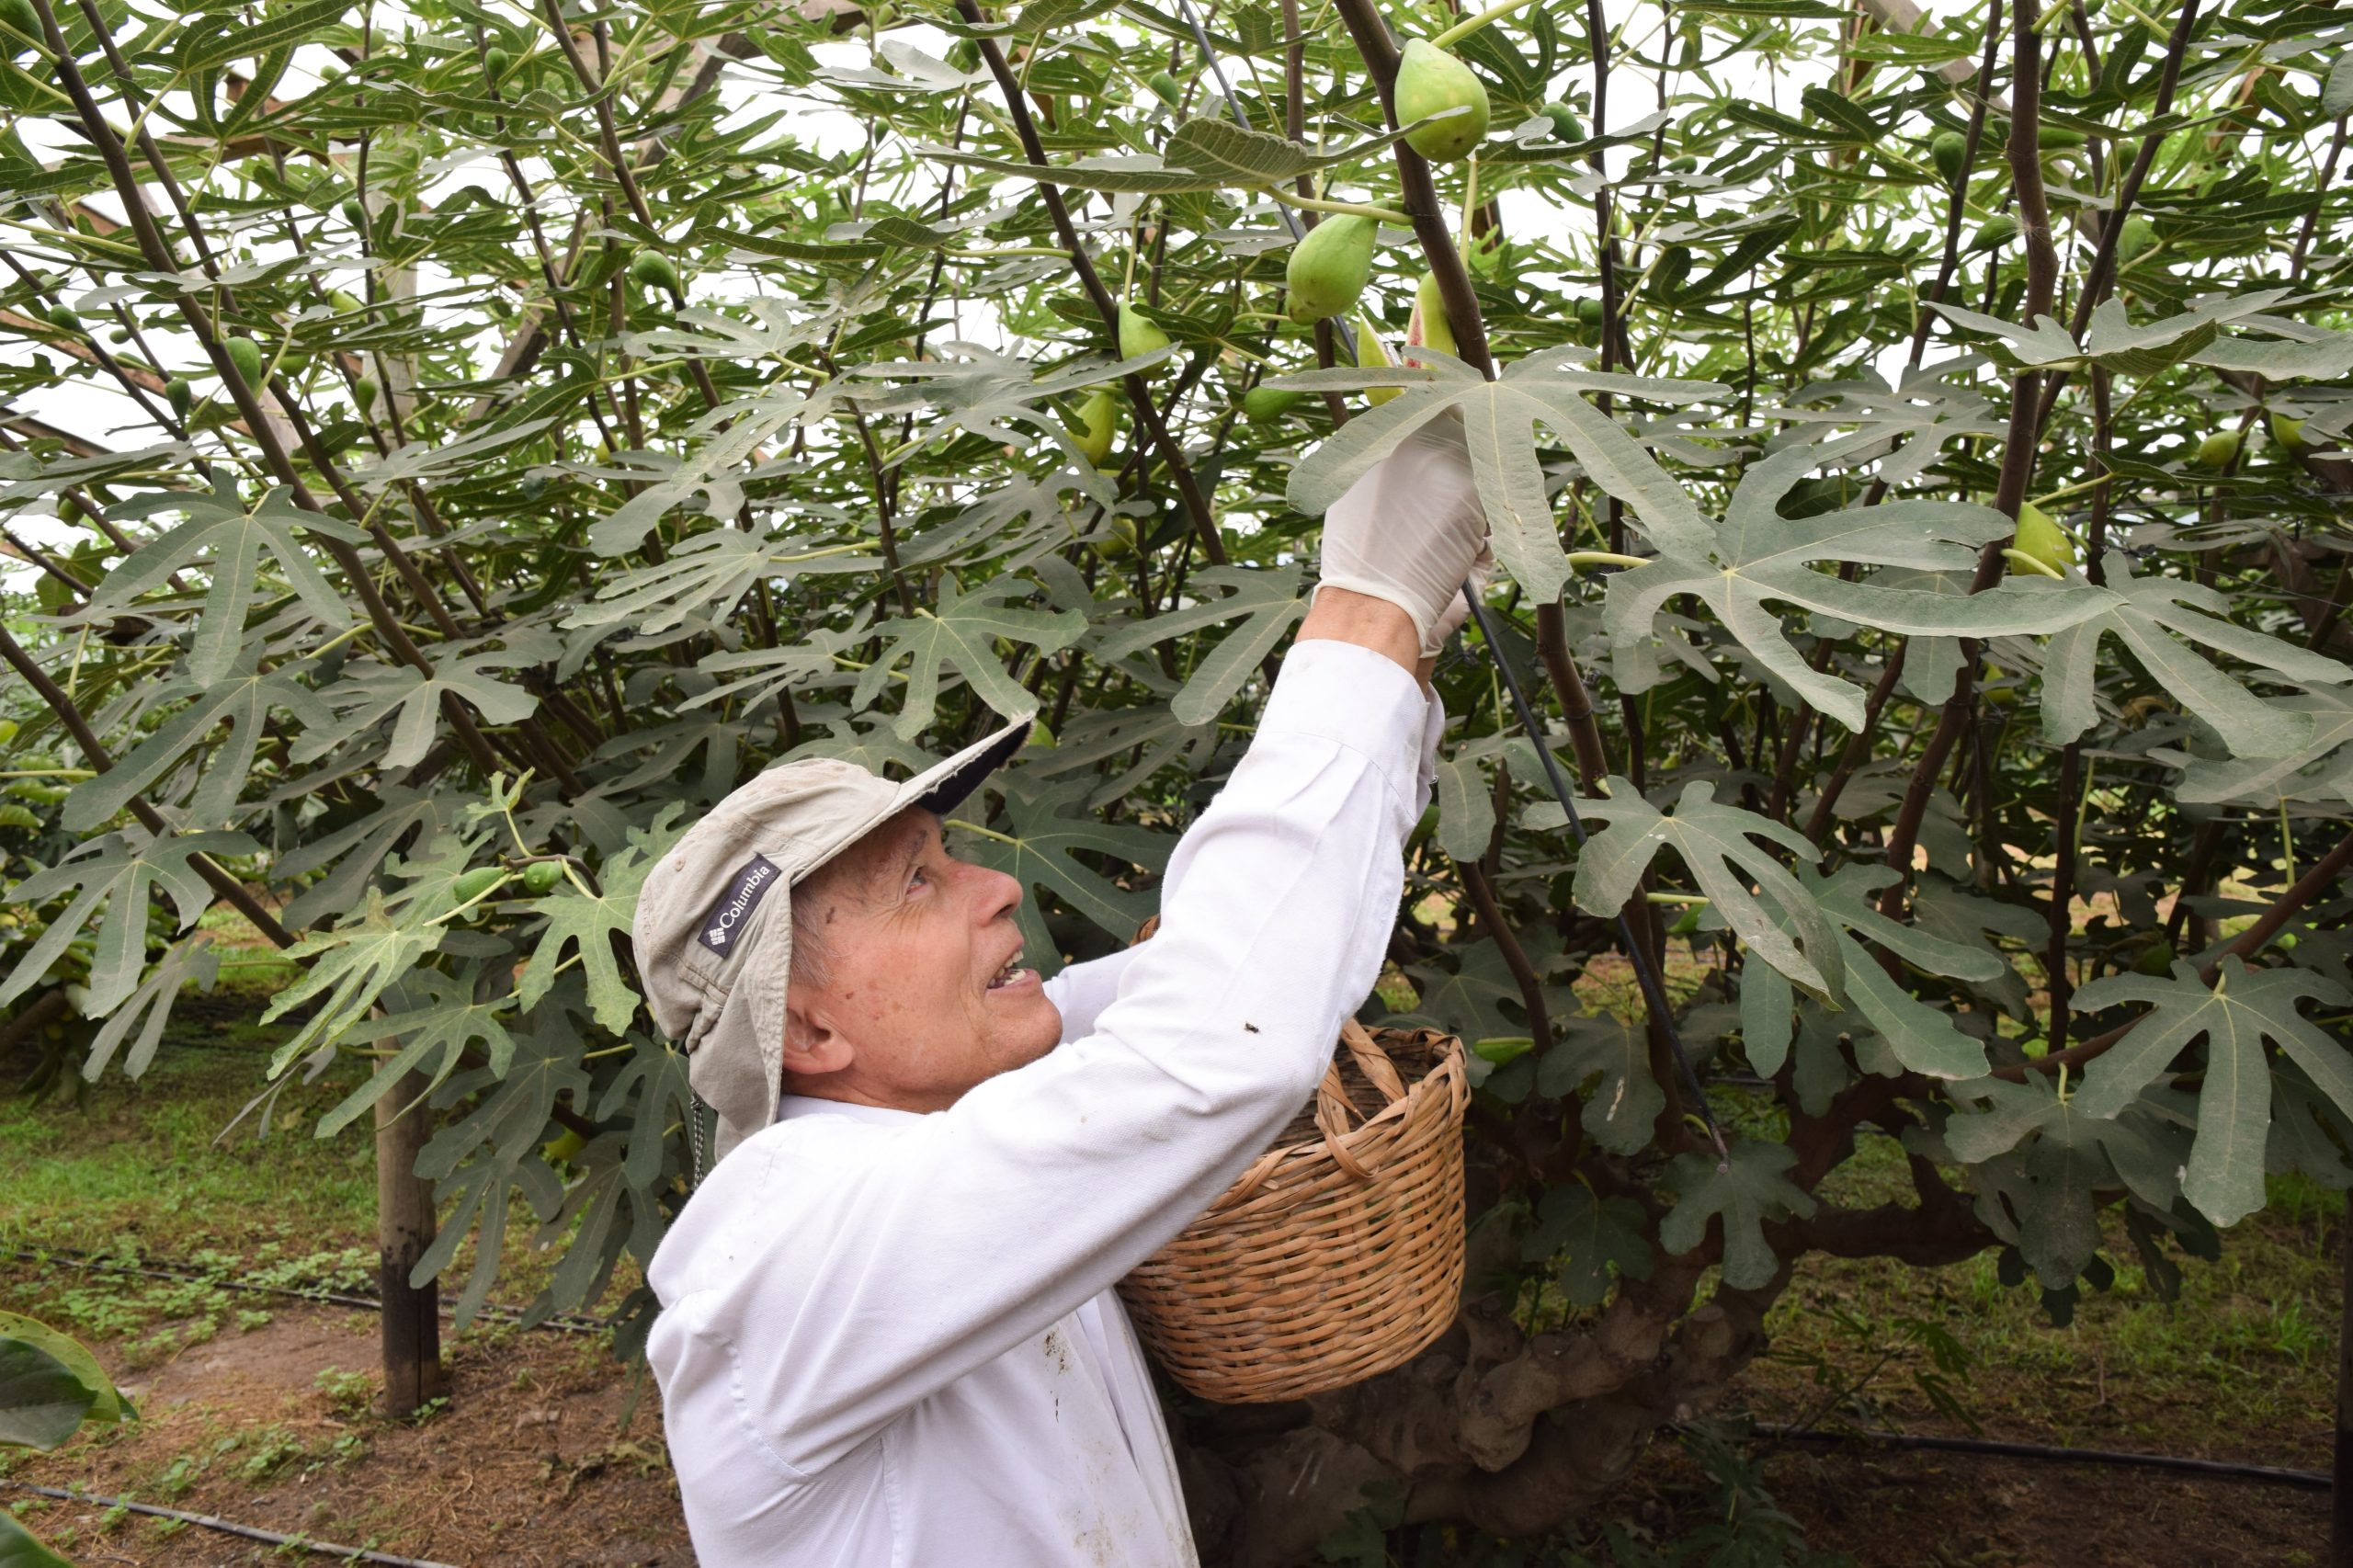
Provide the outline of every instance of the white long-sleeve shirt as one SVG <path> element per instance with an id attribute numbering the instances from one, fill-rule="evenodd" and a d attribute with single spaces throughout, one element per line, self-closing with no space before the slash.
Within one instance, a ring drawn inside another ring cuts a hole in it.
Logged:
<path id="1" fill-rule="evenodd" d="M 1372 989 L 1402 892 L 1402 846 L 1426 803 L 1442 711 L 1394 662 L 1349 644 L 1317 640 L 1290 652 L 1247 756 L 1172 855 L 1154 941 L 1055 976 L 1047 993 L 1062 1011 L 1063 1043 L 1037 1062 L 982 1083 L 947 1110 L 926 1115 L 787 1096 L 781 1120 L 748 1139 L 711 1173 L 670 1229 L 648 1272 L 663 1308 L 647 1341 L 691 1536 L 704 1568 L 1176 1568 L 1197 1561 L 1173 1456 L 1141 1351 L 1111 1286 L 1196 1218 L 1273 1139 L 1315 1088 L 1341 1025 Z"/>

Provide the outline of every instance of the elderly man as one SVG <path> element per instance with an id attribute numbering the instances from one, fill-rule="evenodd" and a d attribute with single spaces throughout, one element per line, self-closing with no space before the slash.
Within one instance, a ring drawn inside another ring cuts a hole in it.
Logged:
<path id="1" fill-rule="evenodd" d="M 824 759 L 779 766 L 734 793 L 688 833 L 644 884 L 634 939 L 655 1018 L 686 1044 L 695 1089 L 720 1114 L 720 1161 L 670 1230 L 649 1271 L 664 1309 L 647 1341 L 690 1530 L 705 1568 L 766 1564 L 836 1568 L 1172 1568 L 1198 1561 L 1169 1442 L 1138 1345 L 1112 1287 L 1204 1210 L 1308 1100 L 1347 1018 L 1372 988 L 1403 886 L 1402 848 L 1425 803 L 1442 712 L 1427 685 L 1429 660 L 1463 615 L 1460 585 L 1483 563 L 1483 528 L 1457 421 L 1444 417 L 1414 435 L 1333 508 L 1325 522 L 1322 579 L 1245 756 L 1171 856 L 1154 941 L 1041 980 L 1022 951 L 1017 881 L 957 859 L 943 845 L 941 819 L 1027 735 L 1019 722 L 902 786 Z"/>

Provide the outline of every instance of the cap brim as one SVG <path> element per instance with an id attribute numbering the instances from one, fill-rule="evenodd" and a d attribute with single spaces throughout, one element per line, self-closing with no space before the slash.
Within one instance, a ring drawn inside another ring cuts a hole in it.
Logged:
<path id="1" fill-rule="evenodd" d="M 919 807 L 944 817 L 958 805 L 993 771 L 1008 760 L 1026 744 L 1035 719 L 1035 710 L 898 787 L 892 812 L 912 807 Z"/>

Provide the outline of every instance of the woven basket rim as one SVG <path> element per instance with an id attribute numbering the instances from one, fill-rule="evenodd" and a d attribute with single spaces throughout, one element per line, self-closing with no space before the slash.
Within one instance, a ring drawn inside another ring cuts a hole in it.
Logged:
<path id="1" fill-rule="evenodd" d="M 1265 1196 L 1272 1176 L 1285 1165 L 1323 1161 L 1335 1164 L 1326 1142 L 1336 1142 L 1352 1155 L 1374 1153 L 1393 1138 L 1393 1123 L 1403 1122 L 1427 1096 L 1466 1090 L 1467 1050 L 1461 1038 L 1431 1026 L 1411 1028 L 1367 1025 L 1367 1032 L 1380 1044 L 1388 1037 L 1438 1043 L 1438 1057 L 1427 1070 L 1406 1085 L 1406 1092 L 1371 1117 L 1331 1141 L 1320 1134 L 1269 1149 L 1257 1157 L 1204 1212 L 1202 1218 L 1233 1213 Z M 1232 1198 L 1236 1188 L 1246 1193 L 1238 1202 Z M 1375 1168 L 1371 1179 L 1378 1180 L 1381 1173 Z"/>

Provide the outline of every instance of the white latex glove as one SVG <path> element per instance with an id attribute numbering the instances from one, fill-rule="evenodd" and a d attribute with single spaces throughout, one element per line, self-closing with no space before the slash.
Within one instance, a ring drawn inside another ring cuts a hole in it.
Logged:
<path id="1" fill-rule="evenodd" d="M 1449 412 L 1423 425 L 1330 506 L 1325 516 L 1320 584 L 1369 595 L 1396 605 L 1411 618 L 1425 654 L 1435 651 L 1468 614 L 1460 589 L 1485 551 L 1487 521 L 1475 490 L 1460 416 Z"/>
<path id="2" fill-rule="evenodd" d="M 1442 612 L 1420 652 L 1424 658 L 1433 658 L 1442 653 L 1446 645 L 1470 619 L 1470 604 L 1459 587 L 1447 608 Z M 1483 595 L 1486 589 L 1494 562 L 1491 550 L 1483 543 L 1467 575 L 1473 590 Z"/>

